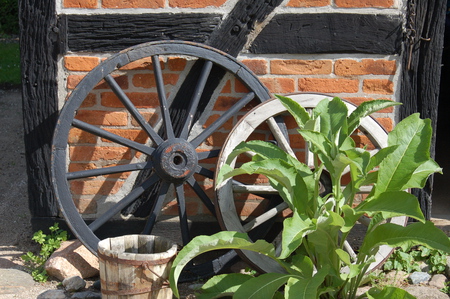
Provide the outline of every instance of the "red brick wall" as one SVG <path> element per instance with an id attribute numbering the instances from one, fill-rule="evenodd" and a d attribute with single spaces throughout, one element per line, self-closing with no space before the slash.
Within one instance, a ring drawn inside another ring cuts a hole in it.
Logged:
<path id="1" fill-rule="evenodd" d="M 242 53 L 237 58 L 256 74 L 264 85 L 273 93 L 315 92 L 326 93 L 342 97 L 356 104 L 371 99 L 381 98 L 395 100 L 398 88 L 397 79 L 399 72 L 399 57 L 361 54 L 291 55 L 287 57 L 278 54 L 263 56 Z M 120 135 L 142 143 L 146 142 L 145 134 L 140 130 L 139 126 L 125 110 L 121 109 L 117 98 L 101 81 L 96 88 L 89 94 L 78 113 L 77 118 L 99 126 Z M 143 9 L 147 12 L 160 9 L 180 14 L 205 9 L 214 9 L 226 13 L 229 6 L 226 0 L 71 0 L 62 0 L 60 9 L 63 13 L 90 12 L 104 13 L 104 9 L 115 9 L 119 14 L 122 9 Z M 71 163 L 68 167 L 70 171 L 121 164 L 140 157 L 135 151 L 118 147 L 107 141 L 73 128 L 69 137 Z M 114 75 L 119 84 L 143 115 L 154 125 L 159 118 L 157 96 L 150 60 L 142 60 L 125 67 Z M 115 195 L 125 183 L 130 173 L 119 175 L 111 175 L 82 181 L 72 181 L 70 187 L 74 195 L 75 202 L 80 212 L 87 215 L 94 215 L 100 211 L 106 195 Z M 331 11 L 359 13 L 362 9 L 373 10 L 379 13 L 398 13 L 399 4 L 392 0 L 292 0 L 284 2 L 282 9 L 301 14 L 312 9 L 323 10 L 325 14 Z M 61 75 L 61 95 L 69 94 L 85 75 L 111 53 L 69 53 L 62 58 Z M 219 99 L 215 104 L 206 125 L 210 123 L 228 109 L 239 96 L 246 92 L 246 88 L 238 82 L 228 81 L 223 87 Z M 183 58 L 171 57 L 165 61 L 161 61 L 167 91 L 176 85 L 187 63 Z M 243 111 L 222 127 L 201 146 L 205 149 L 219 148 L 233 125 L 244 113 Z M 187 198 L 187 210 L 190 215 L 208 213 L 195 194 L 189 187 L 185 187 Z M 250 198 L 237 198 L 237 206 L 242 215 L 249 215 L 259 208 L 259 198 L 254 196 Z M 379 122 L 389 131 L 393 128 L 394 109 L 390 108 L 375 114 Z M 207 194 L 213 198 L 213 182 L 208 179 L 200 179 Z M 177 215 L 177 207 L 175 201 L 168 204 L 164 209 L 164 214 Z M 258 131 L 253 138 L 269 140 L 270 136 Z M 212 159 L 204 166 L 213 170 L 216 162 Z M 354 137 L 363 145 L 368 143 L 364 136 Z M 300 147 L 304 146 L 302 140 L 290 140 Z M 299 159 L 304 160 L 304 153 L 298 152 Z M 253 105 L 248 105 L 247 112 Z"/>

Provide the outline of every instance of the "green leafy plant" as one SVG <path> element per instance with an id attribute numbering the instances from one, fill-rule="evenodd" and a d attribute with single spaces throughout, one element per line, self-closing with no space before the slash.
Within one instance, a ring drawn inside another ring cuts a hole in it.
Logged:
<path id="1" fill-rule="evenodd" d="M 381 109 L 394 105 L 392 101 L 378 100 L 363 103 L 349 115 L 347 107 L 340 98 L 322 100 L 310 114 L 296 102 L 286 97 L 277 96 L 297 122 L 301 136 L 307 141 L 309 150 L 314 154 L 315 166 L 311 169 L 273 144 L 260 141 L 251 141 L 239 144 L 219 172 L 216 184 L 220 186 L 233 177 L 243 174 L 262 174 L 267 176 L 271 184 L 279 193 L 292 211 L 292 216 L 284 219 L 280 254 L 276 254 L 274 245 L 263 240 L 251 241 L 246 233 L 227 231 L 220 232 L 212 236 L 198 236 L 182 249 L 173 263 L 170 280 L 174 294 L 178 296 L 177 281 L 183 267 L 196 256 L 205 252 L 218 249 L 237 249 L 254 251 L 276 262 L 281 267 L 279 273 L 266 273 L 256 276 L 237 274 L 229 274 L 213 277 L 203 288 L 202 296 L 209 298 L 231 295 L 235 298 L 355 298 L 356 292 L 374 259 L 375 254 L 381 245 L 405 248 L 420 244 L 426 247 L 450 252 L 450 239 L 429 221 L 425 221 L 416 197 L 404 190 L 411 188 L 421 188 L 430 174 L 442 171 L 430 157 L 429 149 L 432 132 L 429 120 L 421 120 L 418 114 L 414 114 L 400 122 L 388 137 L 388 146 L 371 155 L 367 150 L 357 147 L 351 136 L 359 126 L 361 118 Z M 353 258 L 345 249 L 345 240 L 362 215 L 370 216 L 370 223 L 361 246 Z M 414 298 L 404 290 L 388 286 L 382 288 L 374 287 L 365 294 L 368 298 Z M 332 184 L 332 192 L 320 196 L 319 181 L 323 170 L 328 171 Z M 243 152 L 253 152 L 252 160 L 235 169 L 230 166 L 235 158 Z M 419 220 L 405 227 L 384 221 L 397 216 L 407 216 Z M 367 198 L 358 205 L 354 205 L 354 200 L 361 187 L 370 185 L 374 186 Z M 343 188 L 340 181 L 348 168 L 352 180 Z"/>
<path id="2" fill-rule="evenodd" d="M 405 252 L 400 248 L 396 249 L 383 266 L 383 269 L 388 271 L 391 270 L 395 270 L 404 271 L 408 273 L 418 271 L 420 271 L 420 267 L 418 262 L 422 261 L 426 263 L 430 267 L 428 272 L 432 274 L 443 273 L 445 270 L 447 262 L 447 257 L 445 253 L 440 250 L 431 249 L 427 247 L 423 246 L 415 246 Z"/>
<path id="3" fill-rule="evenodd" d="M 48 280 L 48 276 L 44 267 L 45 263 L 53 252 L 60 247 L 62 242 L 67 240 L 67 232 L 59 228 L 59 224 L 54 222 L 54 226 L 49 227 L 50 234 L 44 234 L 42 230 L 40 230 L 33 235 L 32 240 L 41 245 L 40 253 L 37 255 L 31 252 L 28 252 L 20 257 L 26 262 L 26 263 L 31 271 L 32 276 L 34 280 L 40 282 L 44 282 Z"/>

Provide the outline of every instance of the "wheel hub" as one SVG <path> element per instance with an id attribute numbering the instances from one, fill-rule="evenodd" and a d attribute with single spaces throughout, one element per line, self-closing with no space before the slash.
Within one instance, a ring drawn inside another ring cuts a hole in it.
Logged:
<path id="1" fill-rule="evenodd" d="M 175 138 L 176 139 L 167 140 L 160 145 L 156 150 L 152 158 L 156 172 L 161 178 L 171 182 L 178 182 L 187 180 L 195 171 L 198 161 L 198 157 L 194 147 L 190 143 L 183 139 Z"/>

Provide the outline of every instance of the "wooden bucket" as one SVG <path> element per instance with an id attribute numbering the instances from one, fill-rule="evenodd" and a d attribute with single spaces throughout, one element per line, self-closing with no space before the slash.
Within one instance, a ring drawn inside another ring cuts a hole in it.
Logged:
<path id="1" fill-rule="evenodd" d="M 146 298 L 172 298 L 173 295 L 169 285 L 168 279 L 172 263 L 177 251 L 177 245 L 171 241 L 162 237 L 150 235 L 128 235 L 124 236 L 106 239 L 99 242 L 98 247 L 98 254 L 99 260 L 102 298 L 114 299 L 123 298 L 131 298 L 135 299 Z"/>

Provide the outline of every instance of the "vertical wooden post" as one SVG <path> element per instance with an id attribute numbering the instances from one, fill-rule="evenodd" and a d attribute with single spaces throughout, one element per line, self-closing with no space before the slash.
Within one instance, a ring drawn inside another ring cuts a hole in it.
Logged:
<path id="1" fill-rule="evenodd" d="M 400 120 L 415 112 L 420 112 L 422 118 L 431 118 L 434 133 L 431 148 L 431 155 L 434 159 L 435 153 L 435 136 L 437 121 L 442 54 L 444 38 L 446 2 L 445 0 L 409 0 L 406 31 L 406 40 L 403 55 L 403 69 L 400 99 L 403 104 L 399 109 Z M 420 190 L 414 190 L 413 192 L 419 199 L 422 211 L 427 219 L 431 219 L 431 198 L 433 186 L 433 175 L 428 180 L 424 188 Z"/>
<path id="2" fill-rule="evenodd" d="M 58 215 L 57 205 L 51 183 L 50 165 L 51 151 L 51 141 L 56 122 L 58 110 L 57 71 L 58 39 L 58 32 L 55 1 L 19 0 L 20 45 L 21 57 L 22 86 L 25 149 L 27 162 L 29 206 L 32 217 L 52 217 Z"/>

